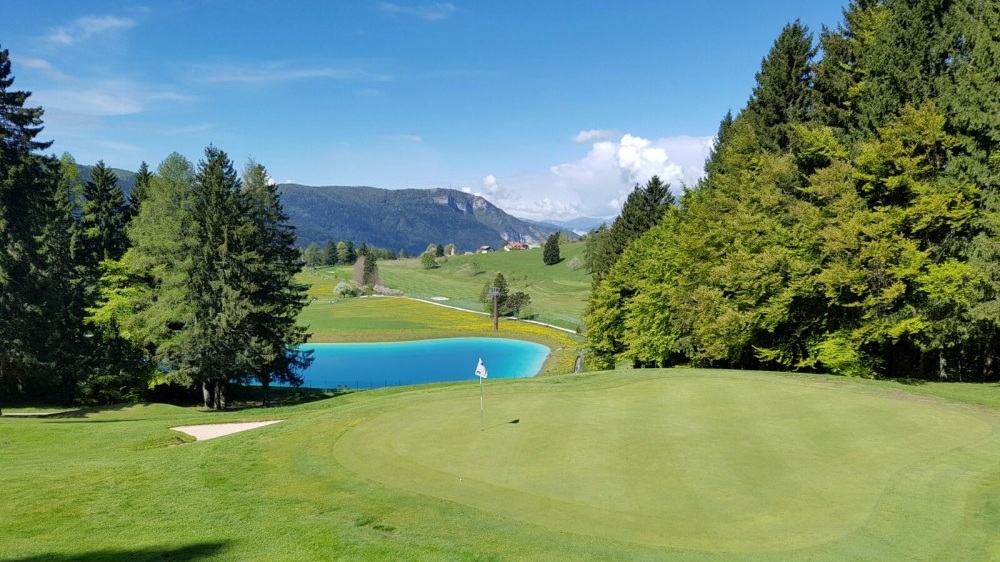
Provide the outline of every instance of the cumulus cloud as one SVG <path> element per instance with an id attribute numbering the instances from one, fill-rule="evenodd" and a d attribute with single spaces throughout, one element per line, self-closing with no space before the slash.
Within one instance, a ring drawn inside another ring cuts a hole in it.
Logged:
<path id="1" fill-rule="evenodd" d="M 456 7 L 451 3 L 445 2 L 419 6 L 404 6 L 393 3 L 383 3 L 378 6 L 379 11 L 386 14 L 394 16 L 411 16 L 430 21 L 439 21 L 445 19 L 456 11 Z"/>
<path id="2" fill-rule="evenodd" d="M 109 31 L 130 29 L 138 23 L 134 19 L 112 16 L 86 16 L 78 19 L 68 25 L 52 28 L 46 38 L 51 43 L 63 46 L 71 46 L 79 42 Z"/>
<path id="3" fill-rule="evenodd" d="M 667 181 L 671 178 L 681 179 L 683 172 L 680 166 L 674 162 L 670 161 L 665 148 L 653 145 L 652 141 L 627 134 L 620 139 L 615 155 L 615 160 L 621 172 L 623 179 L 630 183 L 643 182 L 655 175 Z"/>
<path id="4" fill-rule="evenodd" d="M 622 204 L 637 183 L 644 184 L 655 174 L 670 185 L 675 194 L 679 194 L 683 185 L 694 185 L 704 173 L 704 164 L 713 140 L 709 137 L 678 136 L 651 140 L 626 133 L 616 140 L 593 142 L 589 151 L 579 159 L 553 166 L 546 172 L 506 178 L 487 177 L 490 185 L 504 186 L 495 199 L 491 198 L 483 186 L 484 196 L 508 212 L 528 219 L 567 219 L 583 216 L 610 218 L 618 213 Z M 546 194 L 542 199 L 535 194 Z"/>

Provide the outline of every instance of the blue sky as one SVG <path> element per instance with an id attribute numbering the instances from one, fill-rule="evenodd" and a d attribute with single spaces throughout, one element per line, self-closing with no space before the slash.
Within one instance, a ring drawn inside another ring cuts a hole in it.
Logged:
<path id="1" fill-rule="evenodd" d="M 366 185 L 388 188 L 451 188 L 480 193 L 512 214 L 529 218 L 567 219 L 576 216 L 613 216 L 630 189 L 656 172 L 677 188 L 698 179 L 710 142 L 725 111 L 742 109 L 753 88 L 755 73 L 784 24 L 799 18 L 818 36 L 822 24 L 836 26 L 844 3 L 838 0 L 686 1 L 421 1 L 216 1 L 161 0 L 145 3 L 86 1 L 16 2 L 6 8 L 0 23 L 0 47 L 10 51 L 16 88 L 33 92 L 30 104 L 45 107 L 45 138 L 55 141 L 52 152 L 69 152 L 83 165 L 102 159 L 110 166 L 134 170 L 145 160 L 154 168 L 173 151 L 196 162 L 210 143 L 226 151 L 240 169 L 250 157 L 265 165 L 275 181 L 319 185 Z"/>

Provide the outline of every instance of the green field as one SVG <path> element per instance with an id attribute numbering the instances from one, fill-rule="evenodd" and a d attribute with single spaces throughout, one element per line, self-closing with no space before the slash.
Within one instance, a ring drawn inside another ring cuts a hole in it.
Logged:
<path id="1" fill-rule="evenodd" d="M 337 300 L 314 300 L 299 316 L 300 322 L 309 326 L 313 342 L 375 342 L 457 337 L 499 337 L 532 341 L 548 346 L 551 351 L 541 373 L 565 373 L 571 371 L 577 355 L 582 349 L 582 337 L 532 323 L 509 319 L 499 322 L 499 331 L 493 331 L 491 318 L 484 314 L 475 314 L 406 298 L 390 297 L 368 297 Z"/>
<path id="2" fill-rule="evenodd" d="M 650 370 L 486 381 L 486 431 L 479 429 L 479 388 L 472 382 L 362 392 L 293 407 L 212 414 L 163 405 L 132 406 L 39 419 L 0 418 L 0 561 L 140 560 L 748 560 L 752 561 L 849 560 L 1000 560 L 1000 385 L 905 384 L 814 376 L 707 370 Z M 176 425 L 279 418 L 283 423 L 210 441 L 171 446 L 188 440 L 168 428 Z"/>
<path id="3" fill-rule="evenodd" d="M 531 306 L 528 312 L 536 320 L 575 330 L 582 324 L 581 319 L 591 285 L 590 276 L 584 267 L 573 269 L 569 266 L 575 257 L 582 261 L 585 244 L 581 242 L 565 243 L 561 245 L 561 262 L 551 266 L 542 264 L 542 249 L 484 254 L 455 256 L 440 259 L 440 267 L 428 270 L 422 267 L 419 259 L 383 260 L 378 263 L 379 271 L 385 285 L 405 292 L 407 296 L 426 300 L 435 297 L 446 297 L 449 305 L 476 311 L 484 310 L 479 298 L 483 286 L 494 279 L 497 273 L 503 273 L 511 291 L 524 291 L 531 296 Z M 352 269 L 349 265 L 305 271 L 299 278 L 314 287 L 312 295 L 321 300 L 331 299 L 336 281 L 351 279 Z"/>

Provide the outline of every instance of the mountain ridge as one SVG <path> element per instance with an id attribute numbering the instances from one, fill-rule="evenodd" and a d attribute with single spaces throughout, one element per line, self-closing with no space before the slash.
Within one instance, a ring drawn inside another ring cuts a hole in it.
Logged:
<path id="1" fill-rule="evenodd" d="M 412 255 L 422 253 L 430 243 L 455 244 L 459 251 L 474 251 L 483 246 L 497 248 L 514 241 L 540 245 L 553 232 L 570 231 L 551 224 L 539 224 L 510 215 L 481 196 L 451 189 L 388 189 L 365 186 L 309 186 L 293 183 L 277 184 L 285 213 L 296 230 L 298 246 L 305 247 L 312 243 L 324 244 L 327 240 L 363 243 L 396 251 L 403 250 Z M 133 186 L 135 172 L 111 168 L 119 180 L 118 184 L 128 196 Z M 93 166 L 79 165 L 83 181 L 89 180 Z M 571 238 L 577 238 L 574 233 L 568 232 Z"/>
<path id="2" fill-rule="evenodd" d="M 313 242 L 322 243 L 328 240 L 350 240 L 413 254 L 423 252 L 430 243 L 455 244 L 459 251 L 473 251 L 482 246 L 502 247 L 506 242 L 515 241 L 538 245 L 558 229 L 548 228 L 512 216 L 480 196 L 452 189 L 386 189 L 367 186 L 306 186 L 292 183 L 278 184 L 284 210 L 297 229 L 298 244 L 304 246 Z"/>

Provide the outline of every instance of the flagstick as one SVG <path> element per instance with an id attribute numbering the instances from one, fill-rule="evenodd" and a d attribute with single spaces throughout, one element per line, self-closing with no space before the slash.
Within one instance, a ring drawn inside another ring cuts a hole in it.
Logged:
<path id="1" fill-rule="evenodd" d="M 481 397 L 480 395 L 481 401 L 481 431 L 484 431 L 484 418 L 483 395 L 483 377 L 479 377 L 480 383 Z"/>

